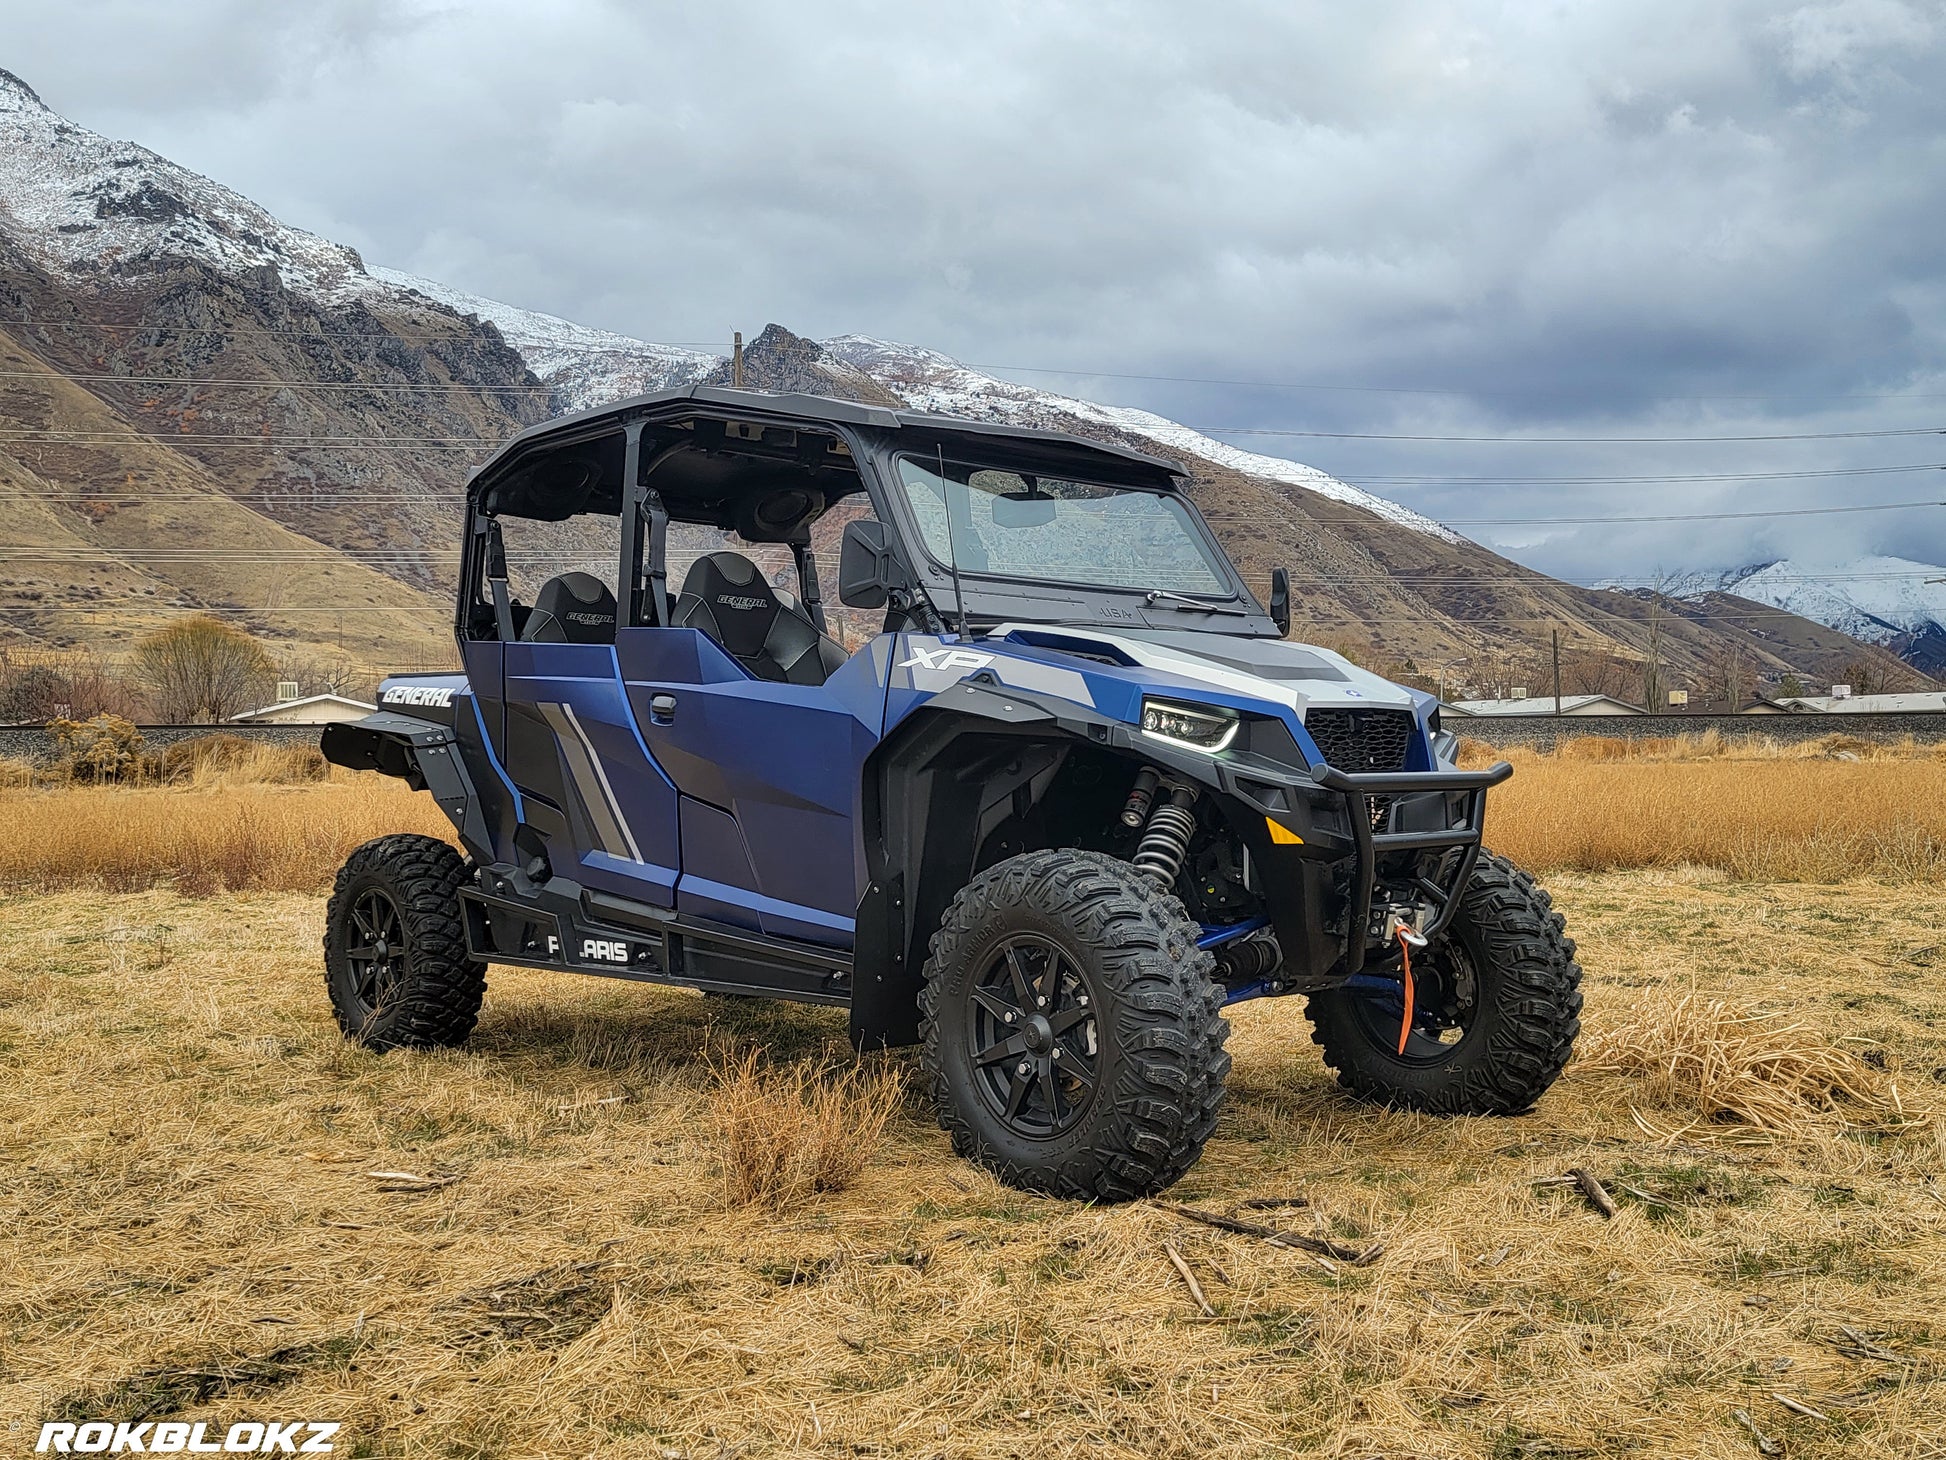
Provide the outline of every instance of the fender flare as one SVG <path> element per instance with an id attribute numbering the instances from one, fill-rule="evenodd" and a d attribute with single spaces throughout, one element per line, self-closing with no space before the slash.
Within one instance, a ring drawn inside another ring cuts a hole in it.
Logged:
<path id="1" fill-rule="evenodd" d="M 929 942 L 947 905 L 971 877 L 979 836 L 928 834 L 935 817 L 958 828 L 976 827 L 980 818 L 1042 775 L 1052 776 L 1075 746 L 1116 753 L 1167 767 L 1214 790 L 1224 789 L 1209 758 L 1138 740 L 1137 728 L 1059 696 L 1007 686 L 983 672 L 946 688 L 916 708 L 867 756 L 862 770 L 860 826 L 868 882 L 856 912 L 850 1037 L 858 1048 L 918 1042 L 918 999 Z M 1010 739 L 1024 748 L 978 778 L 936 775 L 957 744 L 970 735 L 994 743 L 996 752 Z"/>
<path id="2" fill-rule="evenodd" d="M 453 823 L 463 848 L 475 862 L 492 862 L 491 841 L 481 803 L 461 755 L 458 739 L 452 728 L 401 714 L 381 711 L 358 720 L 326 725 L 320 738 L 320 749 L 329 762 L 355 770 L 369 770 L 403 779 L 415 790 L 427 790 Z"/>

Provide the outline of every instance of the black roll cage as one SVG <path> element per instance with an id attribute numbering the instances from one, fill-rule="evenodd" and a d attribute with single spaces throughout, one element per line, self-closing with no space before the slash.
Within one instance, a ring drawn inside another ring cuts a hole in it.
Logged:
<path id="1" fill-rule="evenodd" d="M 877 517 L 887 528 L 890 553 L 935 613 L 954 593 L 950 568 L 932 558 L 909 504 L 896 485 L 896 458 L 908 454 L 922 461 L 929 446 L 958 462 L 1177 495 L 1187 510 L 1193 529 L 1222 564 L 1234 590 L 1231 598 L 1210 600 L 1225 611 L 1220 621 L 1225 632 L 1272 637 L 1277 632 L 1193 503 L 1180 491 L 1181 471 L 1173 462 L 1059 433 L 894 411 L 833 399 L 689 386 L 537 426 L 514 438 L 469 481 L 454 628 L 461 645 L 472 637 L 476 615 L 487 596 L 487 570 L 495 529 L 481 503 L 492 486 L 538 454 L 620 437 L 622 449 L 616 513 L 620 535 L 617 569 L 618 624 L 662 626 L 666 623 L 668 526 L 675 518 L 653 482 L 657 464 L 692 443 L 674 443 L 648 455 L 643 440 L 650 426 L 694 422 L 740 423 L 821 433 L 841 444 Z M 1135 627 L 1195 627 L 1176 614 L 1152 621 L 1143 608 L 1145 590 L 1107 585 L 1064 585 L 984 573 L 964 573 L 975 581 L 967 616 L 976 623 L 1045 617 Z M 818 596 L 806 540 L 790 543 L 807 609 Z M 1010 585 L 1020 590 L 1016 606 L 980 608 L 980 585 Z"/>

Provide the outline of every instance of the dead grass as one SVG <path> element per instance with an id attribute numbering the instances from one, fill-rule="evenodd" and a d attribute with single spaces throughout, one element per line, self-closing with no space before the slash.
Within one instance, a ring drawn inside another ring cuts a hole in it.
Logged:
<path id="1" fill-rule="evenodd" d="M 955 1159 L 915 1092 L 893 1106 L 848 1186 L 778 1206 L 732 1204 L 722 1075 L 758 1047 L 763 1090 L 826 1088 L 845 1031 L 839 1011 L 704 1001 L 688 993 L 496 969 L 480 1031 L 462 1052 L 376 1057 L 337 1038 L 320 989 L 315 896 L 16 895 L 0 903 L 0 1041 L 10 1065 L 0 1107 L 8 1180 L 0 1190 L 0 1406 L 26 1421 L 94 1406 L 210 1421 L 299 1414 L 345 1421 L 344 1452 L 383 1456 L 951 1456 L 1259 1457 L 1751 1456 L 1739 1409 L 1796 1457 L 1946 1456 L 1938 1410 L 1946 1334 L 1935 1297 L 1945 1276 L 1946 891 L 1928 884 L 1741 885 L 1694 867 L 1555 880 L 1587 967 L 1589 1050 L 1530 1116 L 1439 1121 L 1359 1106 L 1337 1093 L 1293 1000 L 1234 1009 L 1232 1096 L 1204 1159 L 1170 1198 L 1219 1213 L 1256 1199 L 1286 1203 L 1245 1217 L 1383 1254 L 1359 1268 L 1187 1222 L 1154 1203 L 1108 1209 L 1022 1197 Z M 1664 1077 L 1663 1056 L 1744 1039 L 1840 1072 L 1861 1094 L 1793 1077 L 1788 1127 L 1702 1119 L 1704 1081 Z M 1551 1179 L 1579 1165 L 1601 1178 L 1621 1208 L 1609 1222 Z M 1180 1252 L 1216 1312 L 1205 1320 L 1163 1248 Z M 1862 1100 L 1896 1087 L 1904 1122 Z M 445 1184 L 376 1180 L 371 1172 L 412 1172 Z"/>
<path id="2" fill-rule="evenodd" d="M 887 1123 L 902 1102 L 903 1071 L 882 1063 L 855 1063 L 830 1069 L 801 1064 L 779 1072 L 764 1068 L 759 1050 L 752 1049 L 723 1065 L 711 1094 L 711 1110 L 718 1134 L 727 1200 L 736 1205 L 761 1205 L 779 1209 L 798 1205 L 814 1196 L 848 1190 L 877 1152 Z"/>
<path id="3" fill-rule="evenodd" d="M 372 837 L 403 830 L 446 836 L 452 828 L 430 799 L 387 777 L 338 773 L 322 784 L 308 778 L 300 756 L 259 756 L 251 766 L 206 765 L 195 770 L 188 785 L 165 787 L 83 787 L 0 791 L 0 815 L 7 832 L 0 840 L 0 888 L 44 890 L 79 886 L 121 892 L 168 885 L 190 896 L 241 890 L 317 890 L 327 887 L 350 850 Z M 257 782 L 265 760 L 293 767 L 300 784 L 285 786 Z"/>
<path id="4" fill-rule="evenodd" d="M 1837 732 L 1796 744 L 1755 736 L 1730 739 L 1712 730 L 1701 735 L 1634 740 L 1591 736 L 1565 740 L 1554 753 L 1498 749 L 1477 738 L 1460 741 L 1460 764 L 1477 768 L 1505 758 L 1515 766 L 1515 776 L 1489 799 L 1488 836 L 1495 848 L 1538 873 L 1710 866 L 1739 879 L 1833 882 L 1859 876 L 1930 881 L 1946 875 L 1946 745 L 1870 742 Z"/>
<path id="5" fill-rule="evenodd" d="M 1661 993 L 1642 1000 L 1615 1023 L 1595 1031 L 1583 1046 L 1578 1069 L 1585 1074 L 1612 1074 L 1636 1080 L 1646 1103 L 1688 1119 L 1678 1135 L 1703 1122 L 1746 1125 L 1781 1134 L 1797 1134 L 1824 1121 L 1878 1129 L 1906 1118 L 1895 1081 L 1809 1023 L 1772 1013 L 1752 1012 L 1686 992 L 1673 999 Z"/>

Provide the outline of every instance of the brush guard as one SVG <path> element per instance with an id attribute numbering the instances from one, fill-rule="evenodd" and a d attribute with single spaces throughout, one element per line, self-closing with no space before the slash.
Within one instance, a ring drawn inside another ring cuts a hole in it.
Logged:
<path id="1" fill-rule="evenodd" d="M 1345 919 L 1344 972 L 1354 976 L 1364 968 L 1369 954 L 1371 924 L 1379 855 L 1390 852 L 1463 850 L 1445 885 L 1426 876 L 1416 878 L 1416 888 L 1435 910 L 1430 921 L 1413 931 L 1427 942 L 1437 937 L 1451 921 L 1475 865 L 1482 840 L 1486 792 L 1511 777 L 1514 767 L 1503 761 L 1481 771 L 1347 773 L 1325 764 L 1314 767 L 1311 774 L 1318 785 L 1343 795 L 1356 855 Z M 1466 792 L 1460 823 L 1442 830 L 1385 832 L 1376 829 L 1375 803 L 1382 797 L 1388 810 L 1391 798 L 1416 792 Z"/>

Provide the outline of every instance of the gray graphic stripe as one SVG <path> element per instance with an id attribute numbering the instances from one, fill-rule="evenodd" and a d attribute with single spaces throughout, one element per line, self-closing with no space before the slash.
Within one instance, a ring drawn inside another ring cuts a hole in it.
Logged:
<path id="1" fill-rule="evenodd" d="M 638 863 L 643 860 L 637 843 L 615 796 L 602 761 L 582 727 L 571 705 L 563 704 L 562 708 L 587 754 L 609 810 L 626 843 L 629 856 Z"/>
<path id="2" fill-rule="evenodd" d="M 562 703 L 540 702 L 537 707 L 555 733 L 572 780 L 602 851 L 640 861 L 632 836 L 622 821 L 605 778 L 600 772 L 599 760 L 571 708 Z"/>

